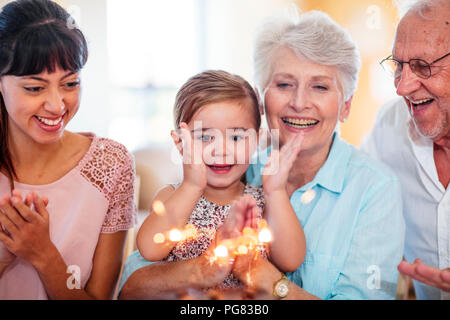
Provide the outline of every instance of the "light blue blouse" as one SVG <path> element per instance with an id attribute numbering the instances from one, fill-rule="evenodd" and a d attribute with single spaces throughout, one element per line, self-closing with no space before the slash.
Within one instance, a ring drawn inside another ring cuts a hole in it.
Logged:
<path id="1" fill-rule="evenodd" d="M 287 274 L 288 278 L 308 292 L 323 299 L 394 299 L 396 294 L 398 274 L 397 266 L 402 260 L 405 228 L 403 217 L 400 185 L 398 180 L 388 167 L 374 160 L 341 139 L 336 134 L 327 160 L 311 182 L 296 190 L 292 195 L 290 201 L 304 229 L 306 239 L 307 253 L 303 264 L 295 271 Z M 267 161 L 267 150 L 247 172 L 247 182 L 257 186 L 261 185 L 261 171 Z"/>
<path id="2" fill-rule="evenodd" d="M 402 259 L 404 239 L 404 225 L 399 181 L 386 166 L 372 159 L 352 146 L 335 136 L 328 158 L 313 180 L 293 193 L 291 203 L 304 229 L 307 243 L 307 253 L 303 264 L 295 271 L 288 274 L 288 278 L 306 291 L 323 299 L 395 299 L 398 275 L 397 266 Z M 120 289 L 134 271 L 151 263 L 140 256 L 139 252 L 135 252 L 127 259 L 120 283 Z M 260 155 L 256 163 L 251 165 L 247 173 L 247 182 L 257 186 L 261 185 L 261 171 L 267 158 L 268 150 Z M 302 194 L 307 193 L 302 199 Z"/>

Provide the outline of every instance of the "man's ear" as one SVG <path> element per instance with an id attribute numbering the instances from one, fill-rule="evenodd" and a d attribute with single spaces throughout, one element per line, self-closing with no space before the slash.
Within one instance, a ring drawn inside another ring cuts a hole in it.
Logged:
<path id="1" fill-rule="evenodd" d="M 346 122 L 350 114 L 352 102 L 353 96 L 353 94 L 348 100 L 344 102 L 344 105 L 340 113 L 340 118 L 338 119 L 342 122 Z"/>

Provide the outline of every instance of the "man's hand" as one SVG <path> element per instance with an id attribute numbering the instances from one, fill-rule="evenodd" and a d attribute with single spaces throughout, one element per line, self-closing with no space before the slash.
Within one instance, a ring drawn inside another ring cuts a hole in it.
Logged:
<path id="1" fill-rule="evenodd" d="M 398 266 L 399 272 L 416 280 L 428 285 L 438 288 L 443 291 L 450 292 L 450 268 L 442 270 L 429 266 L 423 263 L 420 258 L 418 258 L 411 264 L 403 260 Z"/>
<path id="2" fill-rule="evenodd" d="M 213 243 L 202 255 L 196 258 L 192 259 L 191 269 L 193 278 L 191 280 L 193 287 L 204 288 L 210 288 L 222 283 L 225 279 L 231 272 L 233 264 L 233 257 L 230 255 L 226 257 L 216 257 L 214 250 L 215 248 Z"/>
<path id="3" fill-rule="evenodd" d="M 239 280 L 245 284 L 250 295 L 254 295 L 259 297 L 259 299 L 274 299 L 272 293 L 273 289 L 273 285 L 281 276 L 281 272 L 267 260 L 263 258 L 259 252 L 252 251 L 247 254 L 237 256 L 233 268 L 233 273 Z"/>

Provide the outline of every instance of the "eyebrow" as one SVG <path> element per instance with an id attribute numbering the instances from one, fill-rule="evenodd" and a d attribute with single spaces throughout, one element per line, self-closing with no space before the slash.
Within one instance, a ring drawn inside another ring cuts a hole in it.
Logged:
<path id="1" fill-rule="evenodd" d="M 313 80 L 317 81 L 318 80 L 334 80 L 334 78 L 329 76 L 321 75 L 317 76 L 313 76 L 312 79 Z"/>
<path id="2" fill-rule="evenodd" d="M 281 76 L 286 77 L 293 78 L 295 77 L 291 74 L 286 72 L 281 72 L 277 73 L 274 73 L 272 76 L 273 79 L 276 76 Z"/>
<path id="3" fill-rule="evenodd" d="M 317 76 L 312 76 L 312 80 L 334 80 L 334 78 L 326 75 L 315 75 Z M 273 77 L 277 76 L 281 76 L 296 79 L 294 78 L 296 77 L 291 74 L 283 72 L 279 73 L 277 73 L 273 75 Z"/>
<path id="4" fill-rule="evenodd" d="M 36 76 L 26 76 L 23 78 L 28 79 L 29 79 L 41 81 L 48 83 L 49 81 L 40 77 Z M 74 71 L 72 71 L 68 73 L 60 79 L 60 81 L 65 79 L 77 73 Z"/>

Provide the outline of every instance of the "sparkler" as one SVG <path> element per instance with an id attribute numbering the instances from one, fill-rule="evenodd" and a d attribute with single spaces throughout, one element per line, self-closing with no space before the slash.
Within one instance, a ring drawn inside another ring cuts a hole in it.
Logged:
<path id="1" fill-rule="evenodd" d="M 238 254 L 244 255 L 248 253 L 248 247 L 245 245 L 240 245 L 238 248 Z"/>
<path id="2" fill-rule="evenodd" d="M 242 231 L 242 235 L 236 238 L 223 240 L 220 244 L 216 246 L 211 257 L 210 262 L 213 263 L 219 259 L 222 260 L 229 257 L 232 258 L 238 255 L 246 255 L 254 250 L 259 251 L 263 251 L 266 244 L 270 243 L 273 239 L 272 233 L 267 223 L 263 218 L 258 224 L 258 228 L 254 229 L 250 227 L 245 227 Z M 164 234 L 160 233 L 155 234 L 153 238 L 154 243 L 161 244 L 165 243 L 166 241 L 177 242 L 196 238 L 199 232 L 194 224 L 188 224 L 181 230 L 174 227 Z M 165 214 L 164 204 L 160 201 L 155 201 L 152 205 L 154 212 L 159 215 Z"/>
<path id="3" fill-rule="evenodd" d="M 267 228 L 264 228 L 259 232 L 258 237 L 259 242 L 264 243 L 268 243 L 272 241 L 272 235 L 271 231 Z"/>
<path id="4" fill-rule="evenodd" d="M 169 231 L 169 240 L 173 242 L 178 242 L 182 240 L 182 234 L 180 230 L 176 228 L 174 228 Z"/>
<path id="5" fill-rule="evenodd" d="M 154 235 L 153 241 L 158 244 L 160 244 L 164 243 L 166 239 L 164 235 L 165 234 L 159 233 L 158 233 Z"/>
<path id="6" fill-rule="evenodd" d="M 226 258 L 228 255 L 229 254 L 228 249 L 225 245 L 218 245 L 214 250 L 215 257 L 220 258 Z"/>
<path id="7" fill-rule="evenodd" d="M 152 203 L 152 206 L 153 212 L 160 216 L 166 215 L 165 214 L 165 207 L 162 201 L 156 200 Z"/>
<path id="8" fill-rule="evenodd" d="M 216 260 L 218 258 L 224 258 L 230 255 L 230 252 L 233 256 L 240 255 L 245 255 L 255 249 L 258 251 L 264 250 L 265 244 L 270 243 L 273 239 L 273 237 L 269 227 L 268 228 L 267 222 L 263 220 L 259 224 L 259 232 L 255 229 L 249 227 L 245 227 L 242 232 L 242 236 L 234 239 L 228 239 L 223 241 L 215 248 L 214 252 L 214 256 L 212 260 Z M 227 251 L 224 250 L 225 247 Z"/>
<path id="9" fill-rule="evenodd" d="M 180 229 L 174 227 L 164 234 L 164 233 L 156 233 L 153 239 L 154 243 L 161 244 L 167 241 L 174 242 L 178 242 L 190 239 L 194 239 L 198 234 L 198 232 L 196 228 L 193 224 L 187 224 L 184 229 L 180 230 Z"/>

